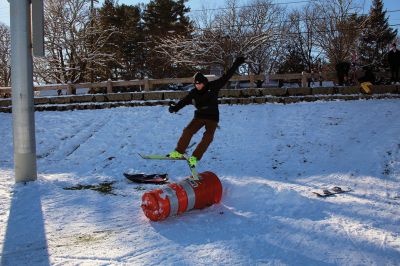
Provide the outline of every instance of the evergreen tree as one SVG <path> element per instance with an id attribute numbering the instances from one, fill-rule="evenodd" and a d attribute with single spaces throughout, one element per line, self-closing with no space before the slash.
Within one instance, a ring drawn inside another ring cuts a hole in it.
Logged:
<path id="1" fill-rule="evenodd" d="M 107 72 L 104 78 L 121 79 L 130 80 L 128 79 L 142 78 L 143 74 L 141 70 L 144 64 L 143 51 L 142 44 L 144 40 L 143 30 L 141 20 L 141 11 L 139 6 L 117 5 L 114 0 L 106 0 L 103 5 L 99 10 L 99 14 L 98 19 L 102 28 L 105 29 L 116 29 L 108 45 L 105 50 L 115 53 L 115 62 L 110 64 L 107 68 Z"/>
<path id="2" fill-rule="evenodd" d="M 386 14 L 386 10 L 383 10 L 383 4 L 382 0 L 374 0 L 370 10 L 370 12 L 365 23 L 365 28 L 362 32 L 360 40 L 360 64 L 365 65 L 372 64 L 373 69 L 377 69 L 381 67 L 386 67 L 387 63 L 385 59 L 385 55 L 388 51 L 389 44 L 393 42 L 397 34 L 397 30 L 390 28 Z"/>
<path id="3" fill-rule="evenodd" d="M 153 0 L 148 3 L 143 13 L 144 31 L 146 38 L 146 46 L 147 50 L 146 57 L 146 68 L 148 76 L 152 78 L 158 78 L 173 77 L 185 75 L 185 69 L 175 65 L 168 59 L 163 57 L 159 54 L 154 49 L 162 38 L 172 35 L 178 35 L 188 37 L 192 31 L 192 23 L 186 15 L 191 9 L 185 6 L 186 0 L 180 0 L 176 1 L 170 0 Z"/>
<path id="4" fill-rule="evenodd" d="M 307 68 L 302 55 L 294 46 L 289 44 L 288 47 L 286 55 L 283 59 L 283 61 L 278 67 L 278 73 L 300 73 L 305 70 Z"/>
<path id="5" fill-rule="evenodd" d="M 294 73 L 300 73 L 306 69 L 306 65 L 300 52 L 289 44 L 287 48 L 288 48 L 288 50 L 286 54 L 283 58 L 283 62 L 279 64 L 277 73 L 281 74 Z M 283 82 L 283 80 L 279 80 L 278 86 L 282 88 Z M 299 83 L 298 82 L 299 86 L 301 85 L 300 81 Z"/>

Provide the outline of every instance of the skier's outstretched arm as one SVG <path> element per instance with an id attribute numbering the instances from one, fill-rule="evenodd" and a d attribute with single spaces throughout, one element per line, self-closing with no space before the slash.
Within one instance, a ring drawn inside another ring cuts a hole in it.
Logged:
<path id="1" fill-rule="evenodd" d="M 190 92 L 188 95 L 183 98 L 177 103 L 170 103 L 169 112 L 171 113 L 175 113 L 177 112 L 184 107 L 189 104 L 191 104 L 193 97 L 192 93 Z"/>
<path id="2" fill-rule="evenodd" d="M 237 57 L 230 69 L 226 72 L 223 76 L 216 80 L 211 82 L 210 86 L 211 86 L 213 90 L 215 90 L 219 91 L 229 80 L 234 74 L 240 65 L 244 63 L 245 62 L 245 58 L 241 56 L 239 57 Z"/>

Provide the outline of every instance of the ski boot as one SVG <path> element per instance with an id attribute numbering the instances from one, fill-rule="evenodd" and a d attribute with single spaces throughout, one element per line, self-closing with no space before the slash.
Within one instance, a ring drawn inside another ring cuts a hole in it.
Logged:
<path id="1" fill-rule="evenodd" d="M 188 163 L 189 161 L 189 165 L 191 168 L 195 168 L 197 166 L 198 160 L 195 156 L 191 156 L 190 158 L 189 156 Z"/>
<path id="2" fill-rule="evenodd" d="M 179 153 L 180 152 L 174 150 L 174 151 L 171 152 L 166 156 L 169 157 L 172 159 L 183 159 L 183 154 Z"/>

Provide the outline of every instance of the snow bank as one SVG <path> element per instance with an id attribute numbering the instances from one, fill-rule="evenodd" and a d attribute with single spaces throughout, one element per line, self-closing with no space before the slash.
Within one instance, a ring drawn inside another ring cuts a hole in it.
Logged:
<path id="1" fill-rule="evenodd" d="M 14 185 L 12 155 L 12 114 L 0 114 L 1 149 L 0 158 L 0 245 L 2 265 L 77 265 L 137 265 L 233 265 L 320 265 L 324 264 L 351 265 L 396 265 L 400 260 L 400 136 L 400 100 L 372 100 L 362 101 L 303 103 L 288 105 L 275 104 L 259 105 L 221 106 L 221 122 L 213 143 L 199 165 L 199 172 L 211 170 L 220 177 L 224 190 L 222 202 L 203 210 L 195 210 L 159 223 L 150 222 L 140 210 L 141 196 L 145 190 L 155 189 L 155 185 L 139 185 L 128 182 L 121 174 L 125 171 L 152 173 L 168 173 L 172 181 L 179 181 L 189 174 L 186 163 L 181 162 L 141 160 L 137 153 L 166 153 L 174 148 L 181 131 L 191 118 L 193 110 L 190 106 L 175 115 L 169 114 L 166 107 L 121 108 L 65 112 L 36 112 L 38 168 L 38 180 L 32 183 Z M 349 187 L 354 191 L 321 200 L 311 192 L 334 186 Z M 64 190 L 67 187 L 98 184 L 102 182 L 113 182 L 113 193 L 106 194 L 91 190 Z M 198 143 L 201 132 L 194 138 Z"/>

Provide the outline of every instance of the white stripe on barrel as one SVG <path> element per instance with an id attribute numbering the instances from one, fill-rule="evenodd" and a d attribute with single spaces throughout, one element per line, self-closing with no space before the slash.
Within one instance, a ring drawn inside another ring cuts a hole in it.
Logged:
<path id="1" fill-rule="evenodd" d="M 188 179 L 186 179 L 179 183 L 179 185 L 185 190 L 187 197 L 188 201 L 188 205 L 186 211 L 190 210 L 194 208 L 196 198 L 195 193 Z"/>
<path id="2" fill-rule="evenodd" d="M 163 191 L 168 197 L 170 205 L 170 211 L 169 216 L 173 216 L 178 214 L 179 205 L 177 196 L 175 190 L 174 190 L 168 186 L 167 186 L 163 188 Z"/>

